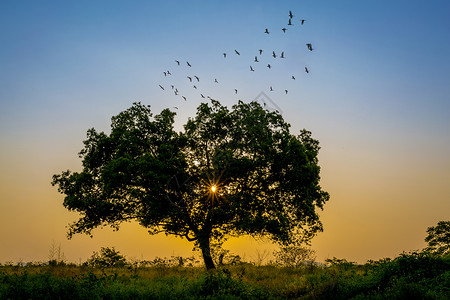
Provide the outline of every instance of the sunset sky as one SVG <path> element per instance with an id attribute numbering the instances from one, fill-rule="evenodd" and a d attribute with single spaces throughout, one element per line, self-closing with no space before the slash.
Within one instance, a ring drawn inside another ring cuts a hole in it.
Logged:
<path id="1" fill-rule="evenodd" d="M 145 229 L 134 223 L 124 224 L 117 233 L 107 228 L 93 230 L 94 238 L 78 235 L 67 241 L 66 225 L 77 219 L 77 214 L 67 211 L 62 205 L 63 197 L 50 183 L 53 175 L 65 170 L 81 171 L 81 161 L 78 156 L 89 128 L 109 132 L 110 118 L 137 101 L 150 105 L 155 114 L 166 108 L 177 107 L 176 128 L 178 132 L 203 100 L 199 94 L 209 95 L 230 107 L 240 99 L 249 102 L 263 91 L 279 108 L 294 135 L 304 128 L 320 141 L 321 186 L 332 196 L 321 214 L 324 231 L 311 241 L 319 262 L 333 256 L 359 262 L 398 255 L 404 251 L 423 249 L 427 228 L 450 218 L 450 1 L 362 1 L 358 0 L 324 1 L 52 1 L 0 1 L 0 263 L 11 261 L 46 261 L 52 243 L 60 244 L 67 261 L 82 262 L 102 246 L 114 247 L 129 258 L 149 259 L 174 255 L 191 255 L 192 243 L 166 235 L 149 236 Z M 256 257 L 258 252 L 273 250 L 268 242 L 243 238 L 229 240 L 225 247 L 249 260 Z M 196 90 L 186 76 L 201 78 Z M 292 26 L 288 26 L 289 10 L 293 12 Z M 176 86 L 181 93 L 176 97 L 170 85 Z M 305 43 L 312 43 L 313 51 L 308 50 Z M 253 62 L 256 55 L 261 62 Z"/>

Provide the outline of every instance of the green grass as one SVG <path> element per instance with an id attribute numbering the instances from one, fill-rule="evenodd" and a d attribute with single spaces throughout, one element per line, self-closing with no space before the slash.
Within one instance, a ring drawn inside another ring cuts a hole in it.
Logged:
<path id="1" fill-rule="evenodd" d="M 437 257 L 422 253 L 403 254 L 393 260 L 385 260 L 358 265 L 337 259 L 327 267 L 313 266 L 294 267 L 256 266 L 246 263 L 225 266 L 209 273 L 201 267 L 188 267 L 157 265 L 149 267 L 96 268 L 62 264 L 51 266 L 0 266 L 0 299 L 450 299 L 450 258 Z"/>

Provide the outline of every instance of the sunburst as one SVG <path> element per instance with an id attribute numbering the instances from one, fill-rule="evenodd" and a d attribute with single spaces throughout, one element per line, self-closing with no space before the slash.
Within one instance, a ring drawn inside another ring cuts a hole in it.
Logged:
<path id="1" fill-rule="evenodd" d="M 217 178 L 216 177 L 214 173 L 213 176 L 211 176 L 207 174 L 207 179 L 203 179 L 201 182 L 205 195 L 207 202 L 212 204 L 213 205 L 221 199 L 224 198 L 224 181 L 220 180 L 223 174 L 223 170 Z"/>

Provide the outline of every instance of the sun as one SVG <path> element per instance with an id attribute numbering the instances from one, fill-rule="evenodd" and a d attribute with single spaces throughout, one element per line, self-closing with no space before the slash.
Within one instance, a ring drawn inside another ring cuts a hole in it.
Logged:
<path id="1" fill-rule="evenodd" d="M 221 173 L 218 177 L 214 176 L 215 175 L 211 176 L 207 175 L 207 180 L 206 178 L 202 180 L 203 189 L 205 193 L 205 196 L 208 202 L 212 205 L 213 205 L 219 201 L 219 199 L 223 198 L 223 192 L 224 182 L 220 180 L 222 175 Z"/>

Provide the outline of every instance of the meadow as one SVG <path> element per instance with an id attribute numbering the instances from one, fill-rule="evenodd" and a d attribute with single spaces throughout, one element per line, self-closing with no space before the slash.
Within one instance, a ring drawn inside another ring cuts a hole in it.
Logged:
<path id="1" fill-rule="evenodd" d="M 385 259 L 359 264 L 336 258 L 327 260 L 327 264 L 305 263 L 296 267 L 281 266 L 273 264 L 259 265 L 243 262 L 221 265 L 216 270 L 208 271 L 202 266 L 190 266 L 181 257 L 173 260 L 156 259 L 150 262 L 125 262 L 115 266 L 99 266 L 86 263 L 79 265 L 55 261 L 51 261 L 44 264 L 31 263 L 25 264 L 5 264 L 0 266 L 0 299 L 450 299 L 450 257 L 433 255 L 426 252 L 403 253 L 394 259 Z"/>

